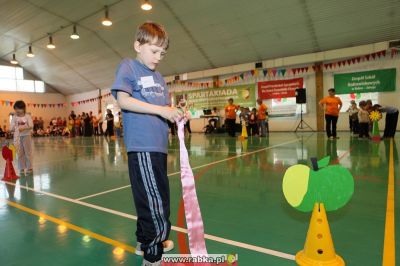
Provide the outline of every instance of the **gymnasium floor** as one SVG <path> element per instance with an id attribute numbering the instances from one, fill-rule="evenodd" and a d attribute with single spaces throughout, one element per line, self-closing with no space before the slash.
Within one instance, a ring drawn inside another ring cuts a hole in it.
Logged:
<path id="1" fill-rule="evenodd" d="M 338 141 L 330 141 L 321 133 L 304 133 L 300 134 L 273 132 L 268 139 L 251 138 L 245 143 L 223 136 L 206 136 L 194 133 L 187 141 L 191 163 L 196 177 L 197 192 L 205 226 L 208 253 L 238 253 L 240 265 L 294 265 L 294 254 L 303 247 L 308 226 L 310 215 L 296 211 L 287 204 L 283 196 L 281 185 L 285 169 L 291 165 L 301 162 L 309 164 L 308 157 L 331 155 L 331 163 L 340 163 L 351 171 L 355 179 L 355 193 L 349 204 L 340 210 L 328 214 L 332 234 L 337 253 L 343 257 L 348 265 L 382 265 L 390 156 L 394 157 L 395 180 L 394 193 L 399 193 L 398 151 L 396 147 L 400 137 L 395 138 L 391 156 L 389 140 L 377 144 L 351 137 L 348 132 L 340 132 Z M 133 254 L 136 211 L 133 206 L 127 171 L 127 157 L 121 140 L 107 142 L 103 137 L 91 138 L 42 138 L 34 140 L 34 176 L 21 177 L 15 185 L 0 183 L 0 265 L 15 266 L 38 265 L 140 265 L 140 258 Z M 187 248 L 179 174 L 179 143 L 176 138 L 170 140 L 168 164 L 171 194 L 171 220 L 173 227 L 170 237 L 175 243 L 175 253 L 188 253 Z M 400 206 L 398 199 L 395 208 L 395 219 L 399 221 Z M 0 161 L 1 176 L 5 165 L 4 160 Z M 395 240 L 400 241 L 399 229 Z M 400 265 L 400 260 L 398 255 L 396 264 Z"/>

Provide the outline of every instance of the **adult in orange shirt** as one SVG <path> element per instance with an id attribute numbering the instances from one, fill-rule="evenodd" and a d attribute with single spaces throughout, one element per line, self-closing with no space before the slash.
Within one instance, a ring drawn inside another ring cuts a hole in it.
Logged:
<path id="1" fill-rule="evenodd" d="M 233 99 L 231 98 L 229 99 L 228 100 L 228 105 L 225 106 L 225 125 L 228 133 L 230 137 L 235 137 L 235 131 L 236 117 L 236 113 L 239 108 L 239 106 L 233 104 Z"/>
<path id="2" fill-rule="evenodd" d="M 327 96 L 320 100 L 319 103 L 320 107 L 325 109 L 325 110 L 326 131 L 328 138 L 333 139 L 338 139 L 336 129 L 337 122 L 340 110 L 342 107 L 342 102 L 340 98 L 335 96 L 335 89 L 332 88 L 328 90 L 329 96 Z"/>
<path id="3" fill-rule="evenodd" d="M 267 123 L 266 118 L 267 120 L 267 115 L 266 113 L 268 108 L 266 104 L 264 104 L 260 98 L 258 99 L 257 100 L 257 104 L 259 105 L 257 117 L 257 122 L 259 130 L 261 127 L 261 137 L 266 137 L 266 127 Z"/>

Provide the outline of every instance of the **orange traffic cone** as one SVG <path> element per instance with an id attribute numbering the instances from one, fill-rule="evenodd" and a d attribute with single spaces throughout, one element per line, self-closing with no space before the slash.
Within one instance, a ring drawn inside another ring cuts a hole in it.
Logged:
<path id="1" fill-rule="evenodd" d="M 345 265 L 344 260 L 340 256 L 336 254 L 333 243 L 327 218 L 324 206 L 322 203 L 315 203 L 307 235 L 305 244 L 304 249 L 296 254 L 296 261 L 298 265 L 305 266 L 312 266 L 316 265 L 321 266 L 338 266 Z"/>
<path id="2" fill-rule="evenodd" d="M 16 175 L 13 165 L 11 160 L 7 159 L 6 162 L 6 166 L 3 178 L 2 177 L 2 181 L 6 181 L 8 182 L 13 181 L 19 179 L 19 176 Z"/>
<path id="3" fill-rule="evenodd" d="M 244 140 L 248 138 L 247 129 L 244 123 L 242 126 L 242 133 L 240 137 L 238 138 L 243 141 Z"/>

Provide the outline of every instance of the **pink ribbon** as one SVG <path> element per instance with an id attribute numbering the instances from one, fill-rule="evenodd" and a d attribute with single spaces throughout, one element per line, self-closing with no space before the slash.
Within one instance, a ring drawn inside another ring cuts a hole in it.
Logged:
<path id="1" fill-rule="evenodd" d="M 20 147 L 20 133 L 18 125 L 16 125 L 15 128 L 13 138 L 14 136 L 14 145 L 16 149 L 17 153 L 18 154 Z"/>
<path id="2" fill-rule="evenodd" d="M 178 131 L 178 135 L 180 143 L 180 154 L 181 176 L 181 180 L 182 186 L 184 207 L 187 226 L 188 235 L 189 239 L 189 248 L 192 255 L 208 255 L 206 248 L 204 236 L 204 228 L 200 209 L 198 201 L 196 192 L 194 176 L 191 167 L 189 163 L 188 153 L 185 145 L 184 138 L 184 131 L 185 119 L 180 120 L 182 121 L 177 121 Z"/>

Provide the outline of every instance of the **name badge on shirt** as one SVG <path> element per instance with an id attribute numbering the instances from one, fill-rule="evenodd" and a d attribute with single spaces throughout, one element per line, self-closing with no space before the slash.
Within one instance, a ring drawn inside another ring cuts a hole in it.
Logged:
<path id="1" fill-rule="evenodd" d="M 141 83 L 144 89 L 145 88 L 154 87 L 155 85 L 154 81 L 153 76 L 145 76 L 145 77 L 140 77 Z"/>

